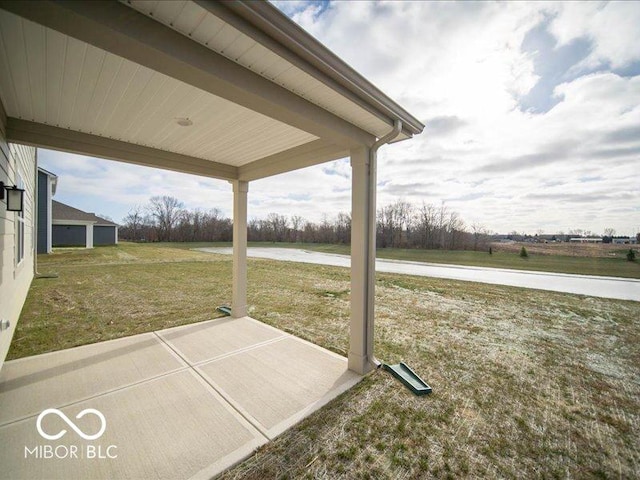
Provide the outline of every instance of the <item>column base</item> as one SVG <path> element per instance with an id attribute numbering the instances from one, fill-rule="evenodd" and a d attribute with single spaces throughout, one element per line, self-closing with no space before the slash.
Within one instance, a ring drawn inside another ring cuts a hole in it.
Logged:
<path id="1" fill-rule="evenodd" d="M 356 373 L 360 375 L 364 375 L 372 371 L 376 368 L 375 365 L 370 362 L 366 356 L 358 355 L 352 352 L 349 352 L 348 357 L 348 368 Z"/>
<path id="2" fill-rule="evenodd" d="M 247 306 L 237 306 L 232 305 L 231 312 L 231 317 L 234 318 L 239 318 L 247 316 Z"/>

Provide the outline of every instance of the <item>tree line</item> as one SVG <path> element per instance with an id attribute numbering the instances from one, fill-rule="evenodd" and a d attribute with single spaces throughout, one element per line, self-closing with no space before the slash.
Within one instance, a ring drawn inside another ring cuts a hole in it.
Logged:
<path id="1" fill-rule="evenodd" d="M 475 224 L 467 227 L 459 214 L 446 206 L 423 203 L 417 206 L 401 200 L 377 209 L 377 247 L 440 249 L 487 249 L 489 240 L 488 232 L 481 225 Z M 147 205 L 134 207 L 124 219 L 119 231 L 121 239 L 133 241 L 214 242 L 232 242 L 232 219 L 225 217 L 219 209 L 203 210 L 187 210 L 178 199 L 168 196 L 155 196 L 150 199 Z M 311 222 L 297 215 L 288 216 L 272 212 L 263 219 L 251 219 L 248 223 L 248 241 L 276 242 L 350 244 L 351 238 L 351 215 L 343 212 L 332 218 L 326 216 L 319 222 Z"/>

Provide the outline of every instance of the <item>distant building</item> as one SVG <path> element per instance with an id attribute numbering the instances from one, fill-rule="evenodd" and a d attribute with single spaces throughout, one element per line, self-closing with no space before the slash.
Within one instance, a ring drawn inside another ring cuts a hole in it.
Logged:
<path id="1" fill-rule="evenodd" d="M 637 238 L 635 237 L 626 237 L 619 236 L 615 237 L 612 237 L 611 243 L 616 244 L 637 244 Z"/>
<path id="2" fill-rule="evenodd" d="M 53 247 L 74 246 L 89 248 L 100 245 L 113 245 L 118 243 L 118 225 L 108 220 L 56 201 L 52 199 L 56 192 L 58 176 L 42 168 L 38 168 L 37 243 L 37 253 L 51 253 Z"/>
<path id="3" fill-rule="evenodd" d="M 52 200 L 52 244 L 54 247 L 71 246 L 79 246 L 87 248 L 92 248 L 97 245 L 113 245 L 118 243 L 118 225 L 110 221 L 97 216 L 92 213 L 88 213 L 65 204 Z"/>
<path id="4" fill-rule="evenodd" d="M 536 234 L 535 238 L 537 243 L 553 243 L 562 241 L 558 238 L 562 236 L 558 234 Z"/>
<path id="5" fill-rule="evenodd" d="M 52 253 L 52 196 L 55 195 L 57 184 L 57 176 L 54 174 L 42 168 L 38 168 L 37 205 L 37 254 Z"/>
<path id="6" fill-rule="evenodd" d="M 602 238 L 594 237 L 573 237 L 568 241 L 571 243 L 602 243 L 603 239 Z"/>

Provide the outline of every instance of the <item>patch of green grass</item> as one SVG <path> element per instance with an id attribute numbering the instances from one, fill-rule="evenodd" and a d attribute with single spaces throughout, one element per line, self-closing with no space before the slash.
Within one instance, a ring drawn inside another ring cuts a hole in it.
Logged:
<path id="1" fill-rule="evenodd" d="M 405 361 L 435 389 L 430 396 L 415 397 L 384 371 L 374 372 L 349 391 L 257 451 L 253 456 L 221 476 L 225 479 L 302 478 L 523 478 L 640 478 L 640 324 L 640 302 L 621 301 L 448 280 L 381 274 L 376 285 L 376 355 L 388 363 Z M 58 271 L 58 279 L 35 279 L 12 342 L 11 358 L 212 318 L 217 305 L 230 301 L 231 258 L 162 245 L 121 245 L 117 247 L 39 257 L 40 272 Z M 251 316 L 344 355 L 348 350 L 349 310 L 349 273 L 347 269 L 261 260 L 249 260 L 249 296 Z"/>

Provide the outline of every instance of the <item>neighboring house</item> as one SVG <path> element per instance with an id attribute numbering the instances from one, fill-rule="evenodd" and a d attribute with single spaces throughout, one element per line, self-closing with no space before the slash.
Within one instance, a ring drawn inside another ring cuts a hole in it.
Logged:
<path id="1" fill-rule="evenodd" d="M 87 248 L 92 248 L 97 245 L 113 245 L 118 243 L 118 225 L 110 221 L 51 199 L 56 191 L 58 176 L 42 168 L 38 168 L 37 201 L 38 205 L 37 212 L 37 254 L 52 253 L 52 247 L 71 246 L 81 246 Z"/>
<path id="2" fill-rule="evenodd" d="M 52 198 L 56 191 L 57 183 L 57 176 L 54 174 L 42 168 L 38 168 L 37 200 L 38 204 L 37 213 L 37 254 L 52 253 Z"/>
<path id="3" fill-rule="evenodd" d="M 65 204 L 52 200 L 52 245 L 56 247 L 71 246 L 81 246 L 87 248 L 92 248 L 97 245 L 113 245 L 118 243 L 118 228 L 117 224 L 97 216 L 92 213 L 88 213 Z"/>

